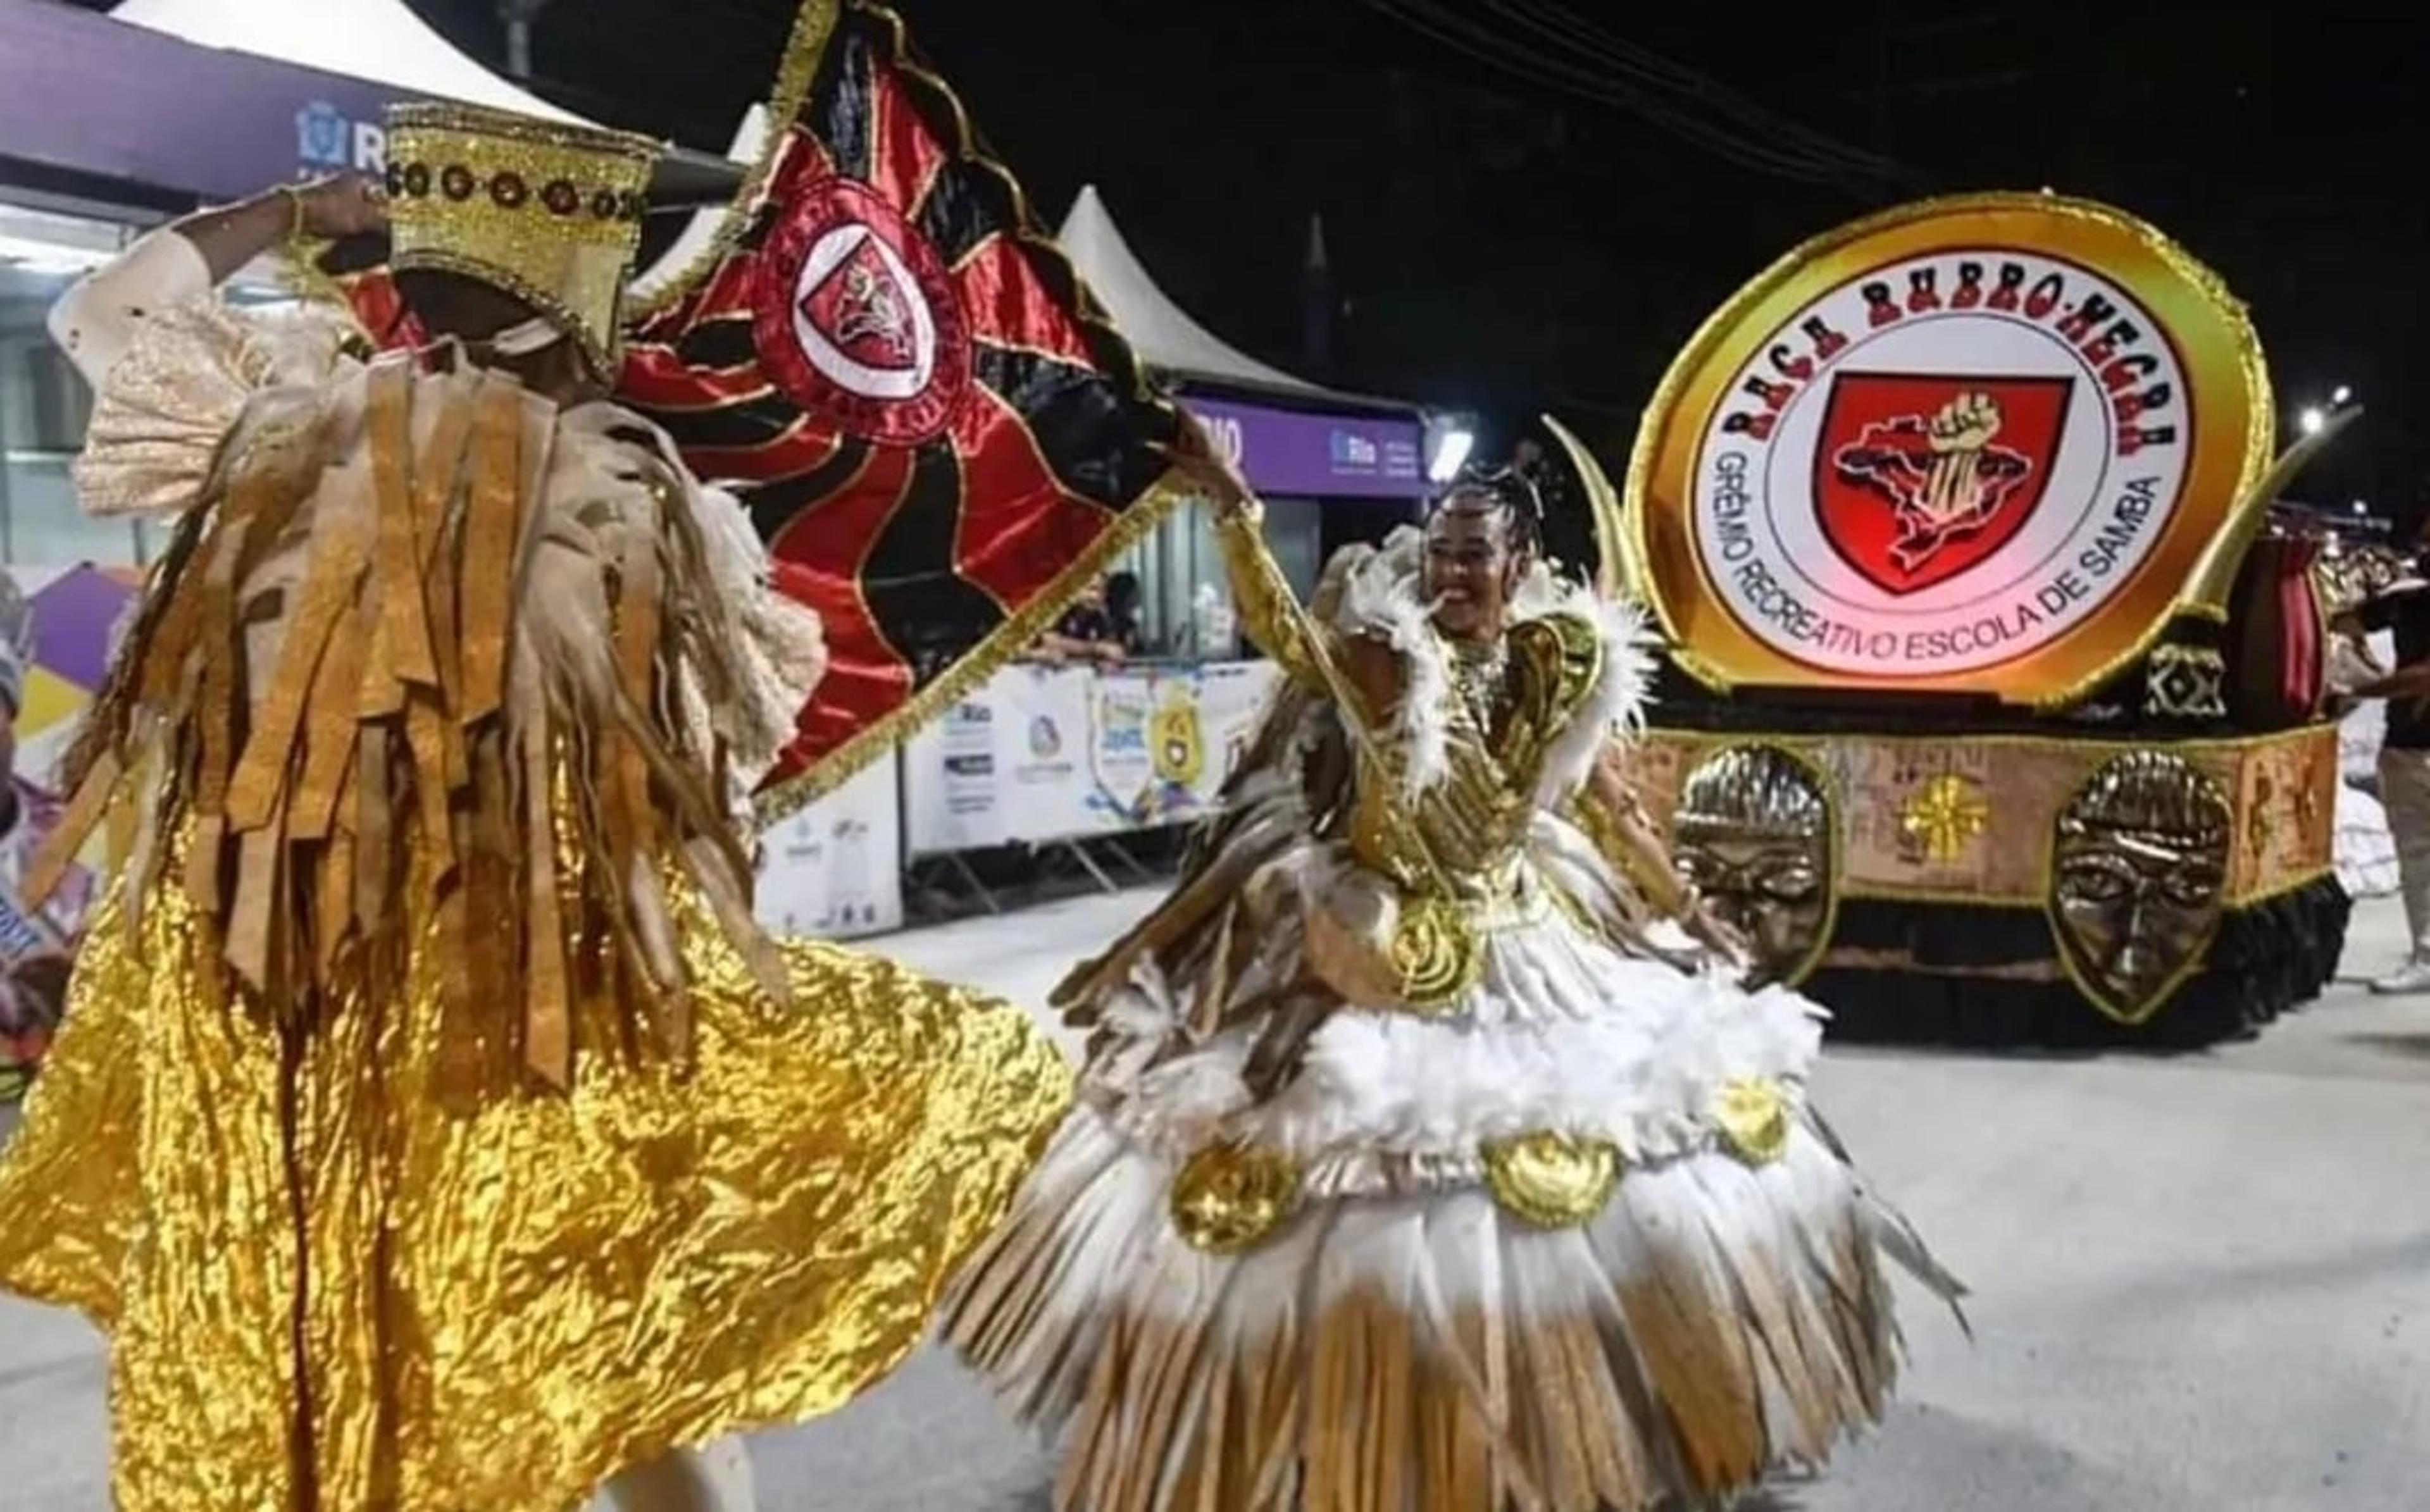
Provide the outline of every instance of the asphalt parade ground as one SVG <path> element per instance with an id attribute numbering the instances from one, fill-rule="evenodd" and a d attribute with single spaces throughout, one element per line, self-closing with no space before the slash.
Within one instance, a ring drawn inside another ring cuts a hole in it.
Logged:
<path id="1" fill-rule="evenodd" d="M 2351 980 L 2255 1040 L 2189 1057 L 2030 1057 L 1835 1050 L 1825 1060 L 1819 1096 L 1856 1156 L 1972 1288 L 1972 1342 L 1920 1292 L 1904 1293 L 1911 1368 L 1891 1419 L 1814 1481 L 1779 1487 L 1766 1512 L 2421 1512 L 2430 1502 L 2430 998 L 2373 999 Z M 840 1415 L 750 1440 L 751 1475 L 765 1512 L 1046 1512 L 1050 1462 L 953 1361 L 931 1349 Z M 99 1338 L 74 1316 L 0 1300 L 0 1512 L 101 1512 L 108 1507 L 105 1371 Z M 1035 1003 L 1074 957 L 1101 945 L 1154 899 L 1136 891 L 898 935 L 875 944 L 923 970 Z M 2391 901 L 2358 907 L 2344 967 L 2356 979 L 2392 964 L 2404 931 Z"/>

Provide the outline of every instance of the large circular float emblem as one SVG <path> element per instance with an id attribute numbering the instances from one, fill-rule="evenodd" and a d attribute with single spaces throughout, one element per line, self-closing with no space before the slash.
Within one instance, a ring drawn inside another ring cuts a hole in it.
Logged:
<path id="1" fill-rule="evenodd" d="M 1631 574 L 1655 602 L 1689 670 L 1716 686 L 1816 685 L 1993 692 L 2015 703 L 2052 704 L 2078 697 L 2147 647 L 2178 607 L 2205 551 L 2269 463 L 2272 429 L 2266 374 L 2252 325 L 2217 278 L 2152 228 L 2111 208 L 2049 195 L 1999 194 L 1924 202 L 1841 228 L 1793 253 L 1723 307 L 1673 366 L 1640 432 L 1629 479 Z"/>
<path id="2" fill-rule="evenodd" d="M 971 351 L 963 311 L 941 258 L 890 203 L 857 182 L 834 178 L 801 194 L 764 246 L 754 309 L 754 341 L 769 372 L 791 400 L 856 435 L 884 442 L 910 445 L 944 430 L 971 385 Z"/>

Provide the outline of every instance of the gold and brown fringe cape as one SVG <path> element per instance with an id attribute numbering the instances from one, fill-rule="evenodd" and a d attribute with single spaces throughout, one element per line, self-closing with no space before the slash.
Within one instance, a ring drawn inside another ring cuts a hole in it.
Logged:
<path id="1" fill-rule="evenodd" d="M 703 711 L 732 707 L 746 676 L 736 607 L 720 602 L 688 480 L 642 438 L 564 437 L 557 407 L 494 372 L 420 373 L 399 354 L 379 359 L 320 397 L 276 389 L 258 396 L 228 442 L 204 503 L 183 519 L 67 764 L 72 808 L 28 883 L 39 898 L 98 823 L 116 811 L 132 818 L 127 906 L 167 879 L 189 894 L 234 986 L 281 1024 L 308 1028 L 318 1004 L 402 971 L 422 934 L 446 971 L 453 1088 L 477 1091 L 519 1073 L 561 1089 L 573 1077 L 576 1022 L 621 1022 L 633 1043 L 682 1059 L 691 1040 L 682 950 L 662 868 L 687 872 L 764 989 L 784 999 L 785 965 L 749 918 L 749 862 L 720 796 L 730 756 Z M 616 1011 L 606 1021 L 577 1010 L 604 998 Z"/>

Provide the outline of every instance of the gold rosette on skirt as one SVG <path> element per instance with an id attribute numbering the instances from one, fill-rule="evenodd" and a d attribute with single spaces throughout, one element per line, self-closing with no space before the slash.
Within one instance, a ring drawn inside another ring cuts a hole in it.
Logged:
<path id="1" fill-rule="evenodd" d="M 1369 872 L 1352 871 L 1310 900 L 1305 919 L 1307 958 L 1314 972 L 1347 1003 L 1429 1014 L 1445 1012 L 1474 989 L 1483 972 L 1484 940 L 1466 907 L 1457 901 L 1400 892 L 1389 880 Z"/>

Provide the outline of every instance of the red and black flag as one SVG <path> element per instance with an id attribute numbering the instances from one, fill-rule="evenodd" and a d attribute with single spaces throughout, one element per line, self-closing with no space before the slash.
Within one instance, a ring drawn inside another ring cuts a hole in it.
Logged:
<path id="1" fill-rule="evenodd" d="M 823 791 L 1033 639 L 1105 561 L 1157 521 L 1173 495 L 1164 484 L 1178 424 L 1035 217 L 1011 173 L 985 154 L 951 89 L 918 61 L 894 13 L 860 0 L 809 0 L 797 25 L 771 115 L 784 124 L 703 266 L 632 328 L 620 398 L 667 427 L 698 474 L 740 488 L 775 560 L 779 586 L 823 616 L 832 660 L 771 797 Z"/>

